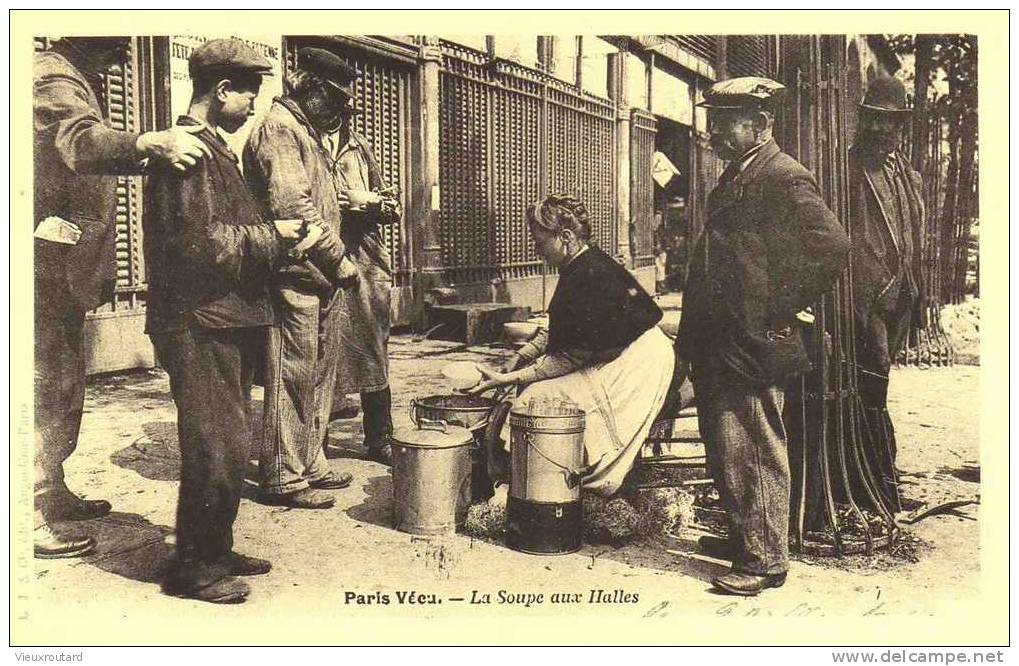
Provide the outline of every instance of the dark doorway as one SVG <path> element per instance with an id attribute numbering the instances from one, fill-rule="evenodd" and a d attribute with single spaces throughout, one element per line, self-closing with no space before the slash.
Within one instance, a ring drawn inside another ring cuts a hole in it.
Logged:
<path id="1" fill-rule="evenodd" d="M 677 171 L 666 181 L 664 176 L 659 175 L 654 184 L 654 210 L 653 231 L 657 287 L 659 292 L 682 291 L 685 280 L 687 261 L 691 244 L 689 220 L 690 171 L 691 159 L 690 155 L 691 127 L 657 115 L 657 131 L 655 137 L 655 158 L 658 174 L 667 174 L 670 169 L 667 163 L 660 163 L 659 152 Z"/>

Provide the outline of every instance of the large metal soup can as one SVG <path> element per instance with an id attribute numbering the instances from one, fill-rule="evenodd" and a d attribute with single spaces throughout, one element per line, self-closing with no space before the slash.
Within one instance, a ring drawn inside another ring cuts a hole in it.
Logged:
<path id="1" fill-rule="evenodd" d="M 434 395 L 412 400 L 410 407 L 410 418 L 415 424 L 421 419 L 443 421 L 452 425 L 458 425 L 468 428 L 474 436 L 475 444 L 471 451 L 472 468 L 471 493 L 473 502 L 485 502 L 494 495 L 494 486 L 488 472 L 483 444 L 484 432 L 494 408 L 498 405 L 497 401 L 487 397 L 465 394 L 453 394 L 449 395 Z"/>
<path id="2" fill-rule="evenodd" d="M 392 467 L 394 524 L 397 530 L 414 534 L 431 535 L 451 533 L 464 524 L 471 499 L 471 449 L 474 439 L 470 431 L 463 427 L 419 418 L 416 426 L 397 428 L 392 437 Z"/>
<path id="3" fill-rule="evenodd" d="M 536 554 L 561 554 L 574 552 L 582 546 L 583 520 L 580 484 L 584 458 L 583 439 L 585 420 L 584 412 L 571 402 L 560 400 L 536 400 L 514 407 L 509 416 L 511 431 L 511 479 L 506 513 L 507 545 L 515 550 Z"/>

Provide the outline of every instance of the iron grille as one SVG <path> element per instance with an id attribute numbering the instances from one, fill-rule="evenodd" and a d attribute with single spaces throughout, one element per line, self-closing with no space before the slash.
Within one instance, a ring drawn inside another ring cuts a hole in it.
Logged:
<path id="1" fill-rule="evenodd" d="M 533 249 L 524 217 L 526 204 L 549 192 L 573 192 L 589 207 L 593 241 L 611 253 L 614 249 L 614 110 L 610 102 L 583 93 L 540 72 L 499 60 L 490 61 L 484 53 L 442 41 L 443 58 L 440 79 L 440 152 L 441 224 L 444 262 L 450 282 L 482 281 L 496 277 L 514 278 L 541 274 L 542 264 Z"/>
<path id="2" fill-rule="evenodd" d="M 634 108 L 631 117 L 630 130 L 631 134 L 630 147 L 630 222 L 633 226 L 631 253 L 636 267 L 650 266 L 654 259 L 653 236 L 653 212 L 654 186 L 652 175 L 656 128 L 655 116 Z"/>
<path id="3" fill-rule="evenodd" d="M 440 76 L 440 160 L 439 181 L 441 197 L 440 233 L 444 266 L 476 267 L 490 265 L 487 202 L 490 177 L 488 166 L 489 134 L 489 108 L 481 67 L 465 59 L 448 59 Z"/>
<path id="4" fill-rule="evenodd" d="M 541 196 L 541 165 L 542 153 L 540 125 L 543 107 L 540 84 L 515 77 L 509 74 L 501 74 L 496 77 L 501 85 L 491 88 L 493 118 L 492 122 L 493 186 L 491 211 L 493 224 L 490 232 L 495 240 L 494 258 L 496 265 L 508 268 L 510 275 L 527 273 L 528 265 L 541 266 L 529 240 L 525 217 L 525 207 Z"/>
<path id="5" fill-rule="evenodd" d="M 754 35 L 752 36 L 729 36 L 727 47 L 727 63 L 728 75 L 733 77 L 754 75 L 774 77 L 775 73 L 773 64 L 774 56 L 773 38 L 765 35 Z"/>
<path id="6" fill-rule="evenodd" d="M 567 90 L 553 89 L 548 90 L 547 134 L 549 159 L 546 180 L 550 189 L 573 192 L 584 202 L 588 210 L 592 229 L 592 241 L 611 255 L 615 250 L 614 199 L 614 148 L 613 111 L 600 103 Z"/>

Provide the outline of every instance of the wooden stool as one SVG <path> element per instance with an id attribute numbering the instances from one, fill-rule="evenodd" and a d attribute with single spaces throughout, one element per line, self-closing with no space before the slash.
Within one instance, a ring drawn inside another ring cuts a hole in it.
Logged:
<path id="1" fill-rule="evenodd" d="M 697 424 L 697 410 L 691 386 L 686 382 L 670 395 L 654 423 L 634 465 L 637 488 L 684 487 L 711 485 L 714 481 L 707 477 L 706 460 L 702 441 Z"/>

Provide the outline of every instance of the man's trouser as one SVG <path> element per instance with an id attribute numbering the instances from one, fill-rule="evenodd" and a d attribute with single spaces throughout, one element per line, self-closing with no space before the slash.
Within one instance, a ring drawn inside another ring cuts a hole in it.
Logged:
<path id="1" fill-rule="evenodd" d="M 64 488 L 63 462 L 76 450 L 82 416 L 85 391 L 85 366 L 83 352 L 83 330 L 86 312 L 78 308 L 67 298 L 60 298 L 60 289 L 48 289 L 38 284 L 35 290 L 34 419 L 35 424 L 34 487 L 37 508 L 40 500 L 47 492 Z M 36 523 L 40 522 L 42 515 L 36 510 Z"/>
<path id="2" fill-rule="evenodd" d="M 880 490 L 890 511 L 896 512 L 901 509 L 895 465 L 897 450 L 894 429 L 887 407 L 887 396 L 891 366 L 905 344 L 912 315 L 912 305 L 907 291 L 904 289 L 892 307 L 887 309 L 876 308 L 869 314 L 862 331 L 857 333 L 861 343 L 857 345 L 858 381 L 861 400 L 863 404 L 867 440 L 864 449 L 869 464 L 880 478 L 881 484 Z"/>
<path id="3" fill-rule="evenodd" d="M 733 568 L 743 572 L 760 575 L 784 572 L 788 566 L 788 538 L 790 474 L 785 430 L 782 419 L 784 392 L 779 386 L 754 387 L 731 375 L 719 376 L 694 367 L 694 390 L 696 395 L 701 436 L 705 443 L 708 471 L 715 480 L 723 505 L 729 513 L 730 537 L 735 549 Z"/>
<path id="4" fill-rule="evenodd" d="M 269 331 L 263 411 L 263 445 L 259 459 L 261 487 L 265 493 L 286 494 L 308 487 L 309 482 L 323 477 L 330 471 L 322 447 L 326 436 L 336 380 L 339 337 L 335 297 L 325 298 L 282 286 L 276 289 L 277 309 L 281 321 Z"/>
<path id="5" fill-rule="evenodd" d="M 393 428 L 391 412 L 392 404 L 391 389 L 387 387 L 379 391 L 360 393 L 363 413 L 364 442 L 366 447 L 370 449 L 378 449 L 390 444 Z"/>
<path id="6" fill-rule="evenodd" d="M 255 362 L 260 358 L 266 332 L 264 328 L 232 328 L 214 329 L 193 325 L 182 331 L 152 335 L 159 360 L 170 376 L 171 393 L 177 406 L 178 434 L 181 456 L 180 486 L 177 513 L 177 564 L 185 576 L 201 576 L 204 570 L 230 552 L 233 546 L 232 526 L 237 514 L 250 441 L 249 400 Z"/>
<path id="7" fill-rule="evenodd" d="M 391 278 L 378 267 L 365 265 L 362 261 L 359 265 L 361 278 L 356 285 L 340 293 L 337 306 L 340 310 L 340 346 L 335 403 L 348 393 L 360 392 L 366 447 L 379 448 L 387 445 L 392 432 L 391 399 L 388 376 L 388 341 L 390 334 Z"/>

